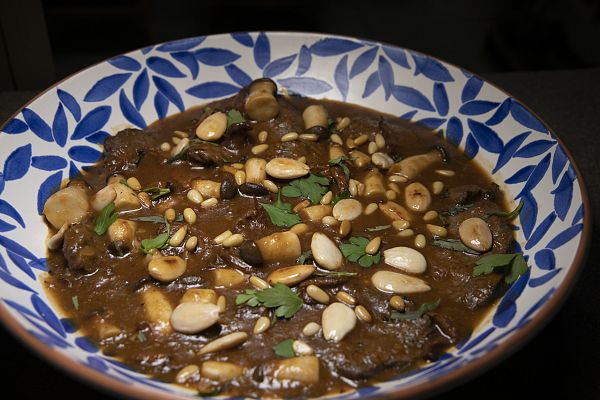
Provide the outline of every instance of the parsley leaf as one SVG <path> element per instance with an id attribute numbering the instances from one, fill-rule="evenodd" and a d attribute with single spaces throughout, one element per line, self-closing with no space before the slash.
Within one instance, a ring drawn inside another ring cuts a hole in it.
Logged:
<path id="1" fill-rule="evenodd" d="M 147 188 L 142 189 L 142 192 L 145 192 L 149 194 L 152 200 L 155 200 L 171 192 L 169 188 L 151 187 Z"/>
<path id="2" fill-rule="evenodd" d="M 333 206 L 339 202 L 340 200 L 350 198 L 351 196 L 349 191 L 345 191 L 343 192 L 339 192 L 335 194 L 332 200 L 331 205 Z"/>
<path id="3" fill-rule="evenodd" d="M 291 227 L 301 222 L 300 217 L 296 214 L 292 212 L 291 204 L 282 202 L 280 197 L 280 193 L 278 193 L 278 197 L 276 202 L 274 204 L 260 203 L 265 210 L 269 216 L 272 223 L 277 226 L 284 227 Z"/>
<path id="4" fill-rule="evenodd" d="M 164 247 L 169 239 L 169 232 L 164 232 L 151 239 L 143 239 L 141 242 L 141 248 L 142 252 L 147 253 L 153 249 L 160 249 Z"/>
<path id="5" fill-rule="evenodd" d="M 79 303 L 78 296 L 73 296 L 71 300 L 72 300 L 72 303 L 75 309 L 75 310 L 79 310 Z"/>
<path id="6" fill-rule="evenodd" d="M 412 320 L 417 319 L 421 317 L 426 313 L 434 310 L 438 307 L 440 303 L 440 298 L 436 302 L 432 303 L 423 303 L 417 310 L 401 312 L 393 311 L 390 316 L 391 319 L 400 320 Z"/>
<path id="7" fill-rule="evenodd" d="M 232 125 L 240 123 L 245 123 L 246 121 L 245 119 L 240 112 L 236 109 L 232 109 L 227 112 L 227 128 L 228 128 Z"/>
<path id="8" fill-rule="evenodd" d="M 137 337 L 138 341 L 142 343 L 146 341 L 147 339 L 143 331 L 139 331 L 137 335 Z"/>
<path id="9" fill-rule="evenodd" d="M 339 247 L 342 253 L 348 260 L 352 262 L 357 262 L 360 266 L 365 268 L 370 267 L 375 264 L 379 263 L 380 259 L 380 251 L 373 255 L 368 254 L 365 252 L 365 248 L 369 242 L 369 239 L 364 237 L 351 237 L 348 243 L 341 244 Z"/>
<path id="10" fill-rule="evenodd" d="M 479 255 L 480 253 L 464 245 L 460 240 L 454 239 L 435 239 L 432 241 L 432 245 L 438 247 L 446 249 L 451 250 L 462 252 L 473 255 Z"/>
<path id="11" fill-rule="evenodd" d="M 505 277 L 505 283 L 510 284 L 517 280 L 519 276 L 520 276 L 526 272 L 528 268 L 527 264 L 522 254 L 518 253 L 514 253 L 512 254 L 493 254 L 482 257 L 476 261 L 473 271 L 473 276 L 475 276 L 491 274 L 495 269 L 500 268 L 505 269 L 506 276 Z"/>
<path id="12" fill-rule="evenodd" d="M 340 166 L 347 177 L 349 177 L 350 176 L 350 172 L 348 166 L 346 165 L 346 161 L 349 161 L 353 159 L 345 156 L 340 156 L 336 158 L 328 161 L 329 166 Z"/>
<path id="13" fill-rule="evenodd" d="M 519 215 L 524 204 L 522 200 L 517 207 L 513 210 L 509 212 L 492 212 L 485 215 L 485 216 L 481 219 L 486 220 L 492 216 L 495 216 L 504 218 L 507 220 L 511 220 L 515 218 Z"/>
<path id="14" fill-rule="evenodd" d="M 294 340 L 292 339 L 286 339 L 278 344 L 272 348 L 277 356 L 288 358 L 295 357 L 295 353 L 293 349 L 293 344 Z"/>
<path id="15" fill-rule="evenodd" d="M 244 294 L 236 296 L 236 305 L 246 304 L 252 307 L 261 306 L 269 308 L 275 308 L 275 316 L 290 319 L 295 313 L 301 309 L 304 303 L 302 299 L 287 286 L 281 283 L 277 283 L 273 287 L 260 290 L 251 290 L 247 289 Z"/>
<path id="16" fill-rule="evenodd" d="M 382 226 L 378 226 L 370 228 L 366 228 L 366 230 L 371 232 L 385 230 L 391 227 L 391 225 L 380 225 Z"/>
<path id="17" fill-rule="evenodd" d="M 108 229 L 116 220 L 118 216 L 115 210 L 116 206 L 114 202 L 111 202 L 104 207 L 101 211 L 95 222 L 95 226 L 94 230 L 97 235 L 103 235 Z"/>
<path id="18" fill-rule="evenodd" d="M 130 220 L 142 222 L 146 222 L 157 223 L 161 224 L 165 223 L 164 216 L 160 216 L 148 215 L 150 216 L 145 216 L 133 217 L 129 218 Z M 183 221 L 183 215 L 181 214 L 177 214 L 175 221 L 179 222 Z"/>
<path id="19" fill-rule="evenodd" d="M 468 204 L 464 205 L 460 204 L 457 204 L 442 212 L 438 215 L 443 224 L 444 225 L 448 225 L 447 217 L 456 215 L 459 213 L 463 212 L 472 207 L 473 207 L 473 204 Z"/>
<path id="20" fill-rule="evenodd" d="M 354 272 L 342 271 L 336 271 L 320 270 L 316 270 L 313 274 L 313 275 L 318 276 L 322 276 L 343 277 L 352 277 L 357 275 L 358 273 Z"/>
<path id="21" fill-rule="evenodd" d="M 329 179 L 321 176 L 310 173 L 308 177 L 294 180 L 288 185 L 283 187 L 281 191 L 284 196 L 289 197 L 299 197 L 301 196 L 309 199 L 314 204 L 318 204 L 322 198 L 324 194 L 328 191 Z"/>

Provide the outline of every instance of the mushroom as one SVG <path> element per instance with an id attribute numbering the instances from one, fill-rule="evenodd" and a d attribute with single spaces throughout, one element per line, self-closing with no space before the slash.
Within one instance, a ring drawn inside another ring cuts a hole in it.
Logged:
<path id="1" fill-rule="evenodd" d="M 261 78 L 253 81 L 248 87 L 248 95 L 245 101 L 245 113 L 252 119 L 258 121 L 266 121 L 276 117 L 279 112 L 279 105 L 275 96 L 277 91 L 277 86 L 273 80 L 266 78 Z"/>
<path id="2" fill-rule="evenodd" d="M 108 234 L 111 241 L 116 248 L 121 250 L 129 250 L 133 248 L 135 236 L 136 226 L 135 222 L 119 218 L 115 222 L 110 225 L 108 229 Z"/>
<path id="3" fill-rule="evenodd" d="M 325 136 L 328 131 L 328 113 L 324 106 L 320 105 L 309 105 L 304 111 L 302 115 L 306 131 L 316 134 L 320 136 Z"/>
<path id="4" fill-rule="evenodd" d="M 49 197 L 44 205 L 43 213 L 48 221 L 52 224 L 54 228 L 59 229 L 66 224 L 70 225 L 79 222 L 88 214 L 90 207 L 86 190 L 77 186 L 70 186 L 60 190 Z"/>
<path id="5" fill-rule="evenodd" d="M 388 175 L 398 175 L 408 180 L 414 179 L 418 175 L 427 168 L 435 164 L 447 160 L 447 154 L 444 148 L 439 146 L 427 153 L 408 157 L 392 165 L 388 171 Z"/>
<path id="6" fill-rule="evenodd" d="M 284 232 L 277 232 L 262 238 L 256 241 L 256 244 L 262 256 L 263 262 L 279 262 L 296 260 L 301 255 L 301 247 L 298 235 L 290 231 Z"/>

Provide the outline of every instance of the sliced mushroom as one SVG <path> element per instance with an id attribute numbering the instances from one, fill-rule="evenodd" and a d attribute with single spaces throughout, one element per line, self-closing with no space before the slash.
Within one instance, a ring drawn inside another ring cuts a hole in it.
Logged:
<path id="1" fill-rule="evenodd" d="M 328 113 L 323 105 L 310 105 L 304 110 L 302 115 L 304 122 L 305 129 L 308 130 L 316 126 L 327 128 L 328 124 Z"/>
<path id="2" fill-rule="evenodd" d="M 408 157 L 392 165 L 388 171 L 388 175 L 399 175 L 409 180 L 413 179 L 426 169 L 444 160 L 444 156 L 439 149 L 435 149 L 427 153 Z"/>
<path id="3" fill-rule="evenodd" d="M 108 230 L 108 234 L 111 241 L 118 249 L 124 250 L 128 250 L 133 248 L 134 244 L 136 228 L 136 224 L 135 222 L 119 218 L 114 223 L 109 226 Z"/>
<path id="4" fill-rule="evenodd" d="M 378 169 L 374 168 L 368 172 L 365 176 L 364 181 L 365 188 L 364 192 L 365 196 L 369 196 L 380 195 L 384 194 L 386 191 L 384 184 L 384 178 Z"/>
<path id="5" fill-rule="evenodd" d="M 279 112 L 279 105 L 275 96 L 277 89 L 276 83 L 267 78 L 262 78 L 254 81 L 248 86 L 248 95 L 245 102 L 245 113 L 252 119 L 258 121 L 266 121 L 276 117 Z"/>
<path id="6" fill-rule="evenodd" d="M 280 179 L 293 179 L 301 177 L 309 173 L 310 169 L 305 163 L 289 158 L 277 157 L 268 162 L 265 167 L 266 173 L 271 176 Z"/>

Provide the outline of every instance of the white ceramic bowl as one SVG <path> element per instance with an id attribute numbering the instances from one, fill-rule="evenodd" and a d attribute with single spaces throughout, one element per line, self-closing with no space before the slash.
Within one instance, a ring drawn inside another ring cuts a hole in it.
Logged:
<path id="1" fill-rule="evenodd" d="M 253 32 L 191 38 L 140 49 L 90 67 L 49 88 L 16 113 L 0 130 L 0 317 L 16 335 L 46 358 L 72 373 L 112 391 L 139 398 L 196 398 L 195 393 L 140 375 L 102 353 L 55 311 L 37 277 L 46 269 L 44 240 L 48 231 L 39 213 L 45 200 L 63 180 L 96 161 L 101 155 L 103 138 L 127 126 L 140 127 L 190 107 L 234 94 L 254 78 L 268 76 L 291 92 L 314 97 L 347 101 L 397 115 L 439 130 L 451 145 L 458 146 L 487 169 L 512 199 L 525 201 L 515 233 L 531 269 L 512 285 L 487 320 L 466 341 L 423 368 L 336 398 L 381 397 L 406 397 L 433 393 L 481 372 L 514 351 L 544 325 L 562 303 L 581 268 L 590 234 L 589 202 L 577 168 L 567 150 L 543 122 L 516 99 L 465 70 L 420 53 L 380 43 L 351 38 L 319 34 Z"/>

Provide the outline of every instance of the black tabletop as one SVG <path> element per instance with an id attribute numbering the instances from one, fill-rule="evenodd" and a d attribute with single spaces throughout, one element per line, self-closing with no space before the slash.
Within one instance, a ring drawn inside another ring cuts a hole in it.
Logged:
<path id="1" fill-rule="evenodd" d="M 592 246 L 586 266 L 567 302 L 545 329 L 516 353 L 499 365 L 467 383 L 439 397 L 506 399 L 521 394 L 526 387 L 540 399 L 546 396 L 553 399 L 585 399 L 600 398 L 600 382 L 597 363 L 600 358 L 600 307 L 595 296 L 600 288 L 600 250 L 594 248 L 594 239 L 600 239 L 598 217 L 594 221 Z M 600 69 L 489 74 L 485 76 L 528 105 L 544 119 L 564 141 L 572 152 L 582 172 L 590 194 L 592 210 L 599 210 L 600 200 L 600 111 Z M 105 399 L 111 397 L 76 380 L 53 367 L 33 354 L 7 332 L 0 329 L 0 375 L 6 391 L 11 385 L 24 391 L 24 398 L 38 398 L 54 392 L 68 398 Z M 33 96 L 35 92 L 0 92 L 0 121 L 4 120 Z"/>

